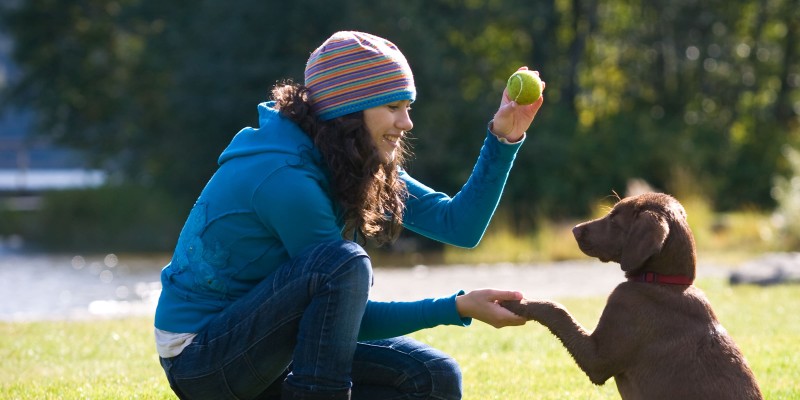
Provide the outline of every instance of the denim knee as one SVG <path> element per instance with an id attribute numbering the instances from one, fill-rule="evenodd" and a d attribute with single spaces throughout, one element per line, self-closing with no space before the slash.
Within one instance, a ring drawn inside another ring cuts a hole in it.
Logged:
<path id="1" fill-rule="evenodd" d="M 372 266 L 368 255 L 363 247 L 354 242 L 343 240 L 329 242 L 321 243 L 314 246 L 307 251 L 302 263 L 306 265 L 307 272 L 311 273 L 315 273 L 327 276 L 346 276 L 346 279 L 351 279 L 359 284 L 365 284 L 366 290 L 372 285 Z"/>
<path id="2" fill-rule="evenodd" d="M 429 371 L 432 385 L 430 398 L 435 399 L 441 399 L 454 400 L 462 398 L 462 373 L 459 364 L 452 358 L 448 356 L 439 358 L 425 362 Z"/>

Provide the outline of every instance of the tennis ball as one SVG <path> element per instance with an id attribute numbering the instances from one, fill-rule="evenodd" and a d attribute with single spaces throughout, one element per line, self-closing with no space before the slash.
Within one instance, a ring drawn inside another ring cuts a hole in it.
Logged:
<path id="1" fill-rule="evenodd" d="M 538 75 L 532 71 L 528 70 L 518 70 L 510 76 L 507 82 L 507 86 L 508 94 L 511 99 L 519 104 L 524 105 L 532 104 L 540 98 L 542 91 L 542 82 Z"/>

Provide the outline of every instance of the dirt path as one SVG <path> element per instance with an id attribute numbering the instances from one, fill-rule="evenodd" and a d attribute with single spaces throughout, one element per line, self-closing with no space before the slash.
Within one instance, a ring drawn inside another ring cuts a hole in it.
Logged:
<path id="1" fill-rule="evenodd" d="M 374 283 L 371 294 L 371 299 L 384 301 L 393 300 L 401 301 L 448 295 L 461 289 L 469 290 L 487 287 L 521 291 L 528 298 L 553 298 L 599 296 L 605 296 L 625 278 L 618 264 L 588 260 L 586 261 L 570 261 L 527 265 L 521 264 L 422 266 L 401 269 L 387 268 L 376 268 L 374 272 Z M 698 270 L 698 277 L 715 276 L 727 276 L 731 269 L 710 265 L 699 265 Z"/>
<path id="2" fill-rule="evenodd" d="M 160 269 L 165 260 L 146 258 L 120 259 L 119 264 L 106 265 L 103 258 L 88 258 L 77 264 L 73 256 L 46 256 L 5 254 L 0 257 L 0 321 L 9 321 L 51 319 L 82 319 L 108 316 L 149 315 L 153 314 L 160 289 Z M 581 260 L 538 264 L 446 265 L 405 268 L 378 267 L 374 269 L 374 285 L 371 292 L 371 299 L 385 301 L 403 301 L 451 295 L 459 290 L 471 290 L 481 288 L 492 288 L 522 291 L 528 298 L 556 298 L 594 296 L 606 296 L 624 278 L 617 263 L 604 264 L 594 260 Z M 698 269 L 699 276 L 726 276 L 731 271 L 730 267 L 710 267 L 702 263 Z"/>

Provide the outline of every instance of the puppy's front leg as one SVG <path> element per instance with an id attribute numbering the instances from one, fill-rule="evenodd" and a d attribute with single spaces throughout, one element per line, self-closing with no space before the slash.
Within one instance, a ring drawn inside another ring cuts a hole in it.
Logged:
<path id="1" fill-rule="evenodd" d="M 605 359 L 600 354 L 597 344 L 591 334 L 579 324 L 561 304 L 554 302 L 542 300 L 528 300 L 524 299 L 520 301 L 504 301 L 499 304 L 511 311 L 530 320 L 535 320 L 548 328 L 562 343 L 582 370 L 587 374 L 593 383 L 601 385 L 615 374 L 613 361 Z"/>

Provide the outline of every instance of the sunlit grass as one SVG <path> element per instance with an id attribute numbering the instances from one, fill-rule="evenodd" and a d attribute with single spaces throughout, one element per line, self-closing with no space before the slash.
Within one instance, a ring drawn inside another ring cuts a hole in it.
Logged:
<path id="1" fill-rule="evenodd" d="M 60 321 L 56 322 L 0 323 L 0 399 L 169 399 L 174 398 L 160 368 L 154 346 L 152 330 L 152 318 L 137 318 L 76 322 Z"/>
<path id="2" fill-rule="evenodd" d="M 726 262 L 735 265 L 765 252 L 776 251 L 798 251 L 787 247 L 785 238 L 781 237 L 771 222 L 771 215 L 764 212 L 749 210 L 725 213 L 714 212 L 709 203 L 700 197 L 691 196 L 679 199 L 687 211 L 689 223 L 695 238 L 700 258 Z M 501 213 L 495 216 L 479 246 L 474 249 L 465 249 L 448 246 L 444 248 L 442 258 L 444 263 L 453 264 L 496 263 L 501 262 L 524 263 L 588 258 L 579 250 L 571 231 L 573 226 L 584 220 L 557 221 L 543 220 L 533 232 L 517 232 L 511 219 Z M 587 220 L 604 216 L 613 206 L 616 199 L 609 197 L 597 203 Z"/>
<path id="3" fill-rule="evenodd" d="M 560 343 L 546 328 L 534 323 L 519 327 L 496 330 L 484 324 L 476 323 L 473 327 L 466 329 L 445 327 L 418 332 L 414 336 L 443 350 L 456 357 L 464 369 L 465 399 L 620 399 L 612 378 L 602 386 L 594 386 L 577 366 Z M 800 399 L 800 385 L 796 380 L 800 374 L 800 320 L 792 311 L 800 295 L 800 286 L 784 286 L 765 288 L 750 286 L 731 287 L 722 280 L 702 280 L 697 284 L 709 297 L 720 320 L 745 354 L 767 399 Z M 605 298 L 561 299 L 561 301 L 585 328 L 593 329 L 605 304 Z"/>
<path id="4" fill-rule="evenodd" d="M 71 322 L 0 323 L 0 399 L 174 399 L 157 361 L 152 336 L 152 319 L 147 316 L 123 319 Z M 558 341 L 544 328 L 534 323 L 525 326 L 497 330 L 476 321 L 471 328 L 443 327 L 416 332 L 413 336 L 447 352 L 458 360 L 464 372 L 465 399 L 619 399 L 613 380 L 600 387 L 593 385 L 578 368 Z M 745 353 L 768 399 L 800 399 L 800 385 L 796 382 L 800 372 L 800 321 L 794 310 L 800 294 L 800 286 L 782 286 L 767 288 L 744 286 L 731 287 L 721 280 L 702 280 L 697 284 L 708 294 L 720 319 Z M 596 323 L 605 302 L 604 297 L 561 300 L 584 326 L 591 329 Z"/>
<path id="5" fill-rule="evenodd" d="M 473 249 L 465 249 L 447 246 L 443 250 L 443 263 L 448 264 L 470 264 L 503 262 L 520 263 L 564 260 L 585 258 L 578 248 L 571 232 L 572 224 L 562 223 L 543 222 L 538 228 L 536 232 L 528 233 L 516 233 L 506 224 L 498 220 L 489 229 L 482 240 L 479 246 Z"/>

